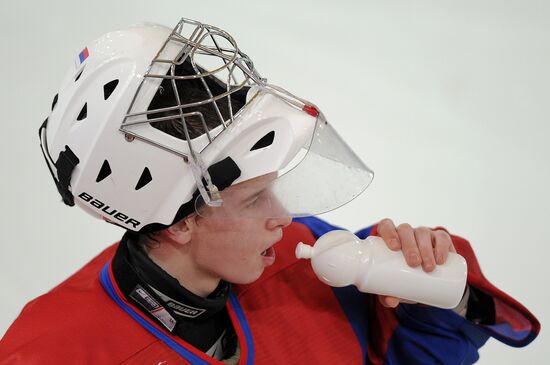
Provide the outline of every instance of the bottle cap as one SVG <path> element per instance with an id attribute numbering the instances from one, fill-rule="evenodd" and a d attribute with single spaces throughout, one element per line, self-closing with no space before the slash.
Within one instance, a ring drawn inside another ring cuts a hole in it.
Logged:
<path id="1" fill-rule="evenodd" d="M 297 258 L 302 259 L 309 259 L 313 257 L 314 249 L 313 247 L 300 242 L 296 247 L 295 254 Z"/>

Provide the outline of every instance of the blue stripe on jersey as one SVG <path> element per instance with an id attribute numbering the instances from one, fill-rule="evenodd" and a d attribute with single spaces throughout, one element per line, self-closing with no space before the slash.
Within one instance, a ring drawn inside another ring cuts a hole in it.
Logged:
<path id="1" fill-rule="evenodd" d="M 366 364 L 367 356 L 368 332 L 368 310 L 369 294 L 365 293 L 359 292 L 355 286 L 346 286 L 348 287 L 336 288 L 332 288 L 347 318 L 351 325 L 360 345 L 362 353 L 363 364 Z"/>
<path id="2" fill-rule="evenodd" d="M 374 227 L 374 225 L 367 227 L 355 232 L 355 235 L 362 239 L 364 239 L 369 236 L 371 235 L 372 230 Z"/>
<path id="3" fill-rule="evenodd" d="M 328 232 L 334 230 L 346 230 L 346 229 L 336 226 L 330 224 L 314 216 L 309 217 L 292 218 L 294 222 L 302 223 L 308 227 L 316 239 Z M 362 239 L 368 237 L 375 225 L 372 225 L 355 232 L 355 235 Z"/>
<path id="4" fill-rule="evenodd" d="M 119 298 L 114 289 L 108 272 L 111 261 L 110 261 L 102 268 L 100 275 L 100 280 L 104 288 L 108 294 L 115 302 L 118 305 L 137 322 L 148 331 L 160 340 L 162 341 L 174 351 L 194 365 L 207 365 L 209 364 L 176 342 L 143 318 Z"/>
<path id="5" fill-rule="evenodd" d="M 244 312 L 236 296 L 231 292 L 229 296 L 229 301 L 237 317 L 244 334 L 247 346 L 247 360 L 246 365 L 252 365 L 254 362 L 254 347 L 252 339 L 252 335 L 246 319 L 244 315 Z"/>

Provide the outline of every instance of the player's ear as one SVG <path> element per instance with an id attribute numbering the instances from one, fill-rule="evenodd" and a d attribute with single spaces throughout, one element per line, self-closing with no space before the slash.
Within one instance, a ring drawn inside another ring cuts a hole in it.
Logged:
<path id="1" fill-rule="evenodd" d="M 180 244 L 185 244 L 191 241 L 192 234 L 196 228 L 196 218 L 195 214 L 191 214 L 177 222 L 166 229 L 166 233 L 171 240 L 176 242 Z"/>

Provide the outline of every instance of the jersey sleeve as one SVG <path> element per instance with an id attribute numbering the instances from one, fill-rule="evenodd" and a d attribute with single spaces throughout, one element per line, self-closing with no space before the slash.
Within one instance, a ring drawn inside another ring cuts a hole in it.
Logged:
<path id="1" fill-rule="evenodd" d="M 472 364 L 479 358 L 478 349 L 491 337 L 511 346 L 522 347 L 530 343 L 540 332 L 540 324 L 533 314 L 517 301 L 490 283 L 482 273 L 475 255 L 468 241 L 461 237 L 450 234 L 457 252 L 466 259 L 468 266 L 468 283 L 474 296 L 468 303 L 468 312 L 465 318 L 453 311 L 419 304 L 401 304 L 396 308 L 385 308 L 379 301 L 377 295 L 368 295 L 367 301 L 367 363 L 378 364 L 423 364 L 430 363 L 453 364 Z M 333 229 L 343 229 L 331 225 L 318 218 L 311 217 L 305 222 L 316 238 Z M 363 239 L 370 235 L 377 235 L 377 224 L 354 232 L 357 236 Z M 447 230 L 436 226 L 436 230 Z"/>

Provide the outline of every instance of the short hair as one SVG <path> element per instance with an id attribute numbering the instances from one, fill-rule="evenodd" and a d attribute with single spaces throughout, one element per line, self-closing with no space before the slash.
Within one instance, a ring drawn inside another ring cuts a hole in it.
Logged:
<path id="1" fill-rule="evenodd" d="M 243 107 L 246 101 L 246 94 L 249 88 L 245 87 L 230 94 L 231 110 L 229 109 L 228 96 L 200 105 L 181 109 L 183 113 L 198 112 L 202 114 L 208 130 L 211 130 L 222 123 L 214 104 L 215 102 L 221 115 L 225 122 L 231 118 L 230 112 L 234 114 Z M 203 101 L 211 98 L 203 83 L 203 79 L 214 97 L 227 92 L 227 86 L 212 74 L 201 78 L 179 79 L 175 81 L 177 91 L 181 104 L 188 104 Z M 175 118 L 151 123 L 153 127 L 179 139 L 186 140 L 183 124 L 179 115 L 179 109 L 147 114 L 149 119 L 171 116 Z M 171 79 L 163 79 L 149 106 L 148 111 L 164 108 L 173 107 L 178 105 Z M 196 116 L 187 116 L 185 120 L 190 138 L 192 139 L 206 133 L 200 117 Z M 179 76 L 198 75 L 188 59 L 184 62 L 175 66 L 174 74 Z M 207 72 L 197 66 L 200 73 Z"/>

